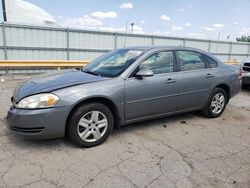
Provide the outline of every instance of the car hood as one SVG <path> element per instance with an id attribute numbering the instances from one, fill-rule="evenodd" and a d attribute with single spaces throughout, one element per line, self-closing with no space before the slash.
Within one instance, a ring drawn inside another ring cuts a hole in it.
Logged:
<path id="1" fill-rule="evenodd" d="M 16 103 L 17 102 L 23 98 L 32 95 L 40 93 L 44 93 L 53 91 L 59 89 L 75 85 L 84 84 L 108 79 L 110 78 L 106 78 L 89 74 L 76 70 L 70 70 L 68 71 L 59 71 L 61 72 L 47 74 L 40 76 L 35 77 L 28 80 L 18 85 L 14 91 L 13 95 L 13 99 Z"/>

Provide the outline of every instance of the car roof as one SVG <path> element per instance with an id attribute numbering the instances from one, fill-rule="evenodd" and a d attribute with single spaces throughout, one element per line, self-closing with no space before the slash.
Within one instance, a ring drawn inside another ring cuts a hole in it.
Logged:
<path id="1" fill-rule="evenodd" d="M 133 47 L 126 47 L 122 49 L 137 50 L 148 51 L 153 50 L 157 50 L 155 51 L 160 50 L 187 50 L 195 52 L 201 53 L 209 57 L 218 62 L 222 63 L 222 61 L 221 61 L 210 53 L 200 49 L 191 47 L 175 46 L 137 46 Z"/>
<path id="2" fill-rule="evenodd" d="M 207 52 L 199 49 L 190 47 L 174 46 L 136 46 L 132 47 L 126 47 L 123 49 L 139 50 L 147 51 L 150 50 L 159 50 L 163 49 L 170 50 L 187 50 L 194 51 L 207 54 Z"/>

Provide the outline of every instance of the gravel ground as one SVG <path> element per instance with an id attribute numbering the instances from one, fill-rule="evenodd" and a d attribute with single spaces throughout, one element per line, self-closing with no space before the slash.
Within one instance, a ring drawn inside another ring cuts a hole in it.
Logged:
<path id="1" fill-rule="evenodd" d="M 250 90 L 244 90 L 231 100 L 223 115 L 216 119 L 208 119 L 197 113 L 189 113 L 130 125 L 114 131 L 105 143 L 94 148 L 86 149 L 78 148 L 66 139 L 61 139 L 42 141 L 35 141 L 24 139 L 14 135 L 7 130 L 5 120 L 6 114 L 10 104 L 10 99 L 13 89 L 17 84 L 30 76 L 26 75 L 6 75 L 0 77 L 0 187 L 32 187 L 36 188 L 43 187 L 109 187 L 207 187 L 241 187 L 250 188 Z"/>

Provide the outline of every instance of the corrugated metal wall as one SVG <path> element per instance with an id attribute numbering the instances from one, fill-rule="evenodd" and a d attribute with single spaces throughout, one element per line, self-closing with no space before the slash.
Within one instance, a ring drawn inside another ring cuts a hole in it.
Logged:
<path id="1" fill-rule="evenodd" d="M 0 59 L 19 60 L 74 60 L 91 60 L 108 51 L 126 46 L 157 45 L 184 46 L 199 48 L 209 52 L 213 54 L 223 61 L 227 61 L 231 60 L 242 61 L 250 54 L 250 43 L 242 43 L 219 41 L 203 40 L 184 38 L 165 37 L 161 36 L 145 35 L 117 33 L 108 32 L 92 31 L 61 28 L 56 28 L 31 26 L 1 23 L 0 26 Z"/>

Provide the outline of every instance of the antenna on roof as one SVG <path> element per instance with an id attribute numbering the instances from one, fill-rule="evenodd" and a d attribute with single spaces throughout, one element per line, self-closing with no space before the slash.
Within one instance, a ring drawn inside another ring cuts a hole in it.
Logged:
<path id="1" fill-rule="evenodd" d="M 7 16 L 6 11 L 5 0 L 2 0 L 2 6 L 3 16 L 4 22 L 7 22 Z"/>

